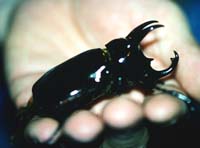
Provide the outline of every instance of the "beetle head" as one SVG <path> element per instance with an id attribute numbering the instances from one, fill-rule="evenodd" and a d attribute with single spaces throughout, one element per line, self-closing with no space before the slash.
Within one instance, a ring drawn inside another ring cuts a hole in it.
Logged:
<path id="1" fill-rule="evenodd" d="M 158 28 L 163 27 L 163 25 L 159 24 L 155 24 L 159 22 L 157 21 L 149 21 L 140 25 L 130 32 L 126 38 L 121 38 L 110 41 L 106 46 L 111 56 L 112 62 L 119 67 L 119 69 L 124 71 L 123 73 L 125 74 L 128 80 L 143 86 L 141 87 L 153 87 L 159 79 L 165 76 L 170 74 L 176 67 L 179 58 L 177 53 L 174 50 L 175 57 L 170 59 L 172 60 L 171 65 L 166 69 L 159 71 L 154 70 L 151 66 L 151 61 L 154 59 L 147 58 L 143 53 L 140 46 L 140 43 L 145 36 L 150 32 Z"/>

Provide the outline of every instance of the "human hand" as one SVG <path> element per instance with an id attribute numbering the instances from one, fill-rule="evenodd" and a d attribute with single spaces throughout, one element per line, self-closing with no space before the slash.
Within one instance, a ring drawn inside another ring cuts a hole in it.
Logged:
<path id="1" fill-rule="evenodd" d="M 150 33 L 142 42 L 145 54 L 156 59 L 152 64 L 155 69 L 162 69 L 170 64 L 169 57 L 171 57 L 174 49 L 180 54 L 180 60 L 176 72 L 171 78 L 166 81 L 172 89 L 180 90 L 190 95 L 195 98 L 199 98 L 198 86 L 200 82 L 197 78 L 198 73 L 197 70 L 200 65 L 198 48 L 189 32 L 183 16 L 180 10 L 170 1 L 159 2 L 155 0 L 150 2 L 125 0 L 127 1 L 92 1 L 88 0 L 84 1 L 43 1 L 29 1 L 24 4 L 19 11 L 14 22 L 11 32 L 7 41 L 6 58 L 8 80 L 15 104 L 19 108 L 26 105 L 31 96 L 31 88 L 35 81 L 46 71 L 52 67 L 79 53 L 92 48 L 101 47 L 109 41 L 115 38 L 126 36 L 128 32 L 138 25 L 148 20 L 156 19 L 166 27 Z M 62 134 L 66 134 L 79 141 L 86 142 L 93 140 L 103 130 L 104 123 L 118 129 L 124 129 L 128 127 L 137 127 L 142 121 L 145 118 L 155 123 L 165 124 L 175 120 L 184 115 L 187 110 L 185 104 L 173 97 L 163 94 L 146 96 L 141 92 L 134 90 L 129 94 L 123 95 L 117 98 L 107 99 L 93 106 L 90 111 L 79 111 L 67 119 L 60 134 L 55 139 L 59 138 Z M 39 118 L 30 122 L 26 129 L 26 135 L 40 142 L 46 142 L 52 135 L 57 128 L 59 124 L 55 119 L 49 118 Z M 124 133 L 123 136 L 119 135 L 106 139 L 102 147 L 113 147 L 108 145 L 114 145 L 114 147 L 123 143 L 123 147 L 130 146 L 141 147 L 146 144 L 148 137 L 144 127 L 139 130 L 131 133 Z M 122 137 L 126 135 L 127 142 Z M 194 78 L 197 81 L 193 82 Z"/>

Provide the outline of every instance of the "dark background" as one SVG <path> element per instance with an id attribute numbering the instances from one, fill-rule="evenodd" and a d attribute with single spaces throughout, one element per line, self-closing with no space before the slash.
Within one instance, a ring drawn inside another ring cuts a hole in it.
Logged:
<path id="1" fill-rule="evenodd" d="M 189 120 L 184 121 L 178 124 L 171 127 L 163 128 L 157 128 L 152 127 L 152 134 L 151 141 L 149 145 L 154 148 L 184 148 L 182 147 L 189 148 L 200 147 L 199 139 L 200 135 L 200 113 L 197 113 Z M 0 148 L 10 148 L 9 141 L 9 139 L 12 127 L 12 120 L 14 117 L 15 110 L 10 101 L 8 93 L 6 86 L 5 79 L 3 73 L 3 46 L 0 42 Z M 183 9 L 185 13 L 191 27 L 193 33 L 199 43 L 200 43 L 200 1 L 196 0 L 178 0 L 178 2 Z"/>

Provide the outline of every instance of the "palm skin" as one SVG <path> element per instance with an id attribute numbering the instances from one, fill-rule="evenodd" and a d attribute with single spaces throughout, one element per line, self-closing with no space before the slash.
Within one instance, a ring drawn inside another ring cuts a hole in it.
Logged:
<path id="1" fill-rule="evenodd" d="M 180 60 L 176 72 L 165 80 L 168 85 L 166 88 L 180 90 L 190 95 L 195 98 L 200 98 L 198 89 L 200 85 L 200 79 L 198 79 L 198 71 L 200 68 L 199 52 L 198 47 L 189 31 L 186 21 L 180 9 L 172 1 L 160 1 L 154 0 L 150 1 L 128 0 L 120 0 L 116 1 L 112 0 L 103 0 L 67 1 L 43 0 L 45 1 L 31 0 L 26 2 L 19 8 L 6 43 L 6 73 L 9 86 L 13 100 L 17 108 L 25 106 L 32 96 L 31 91 L 32 86 L 40 76 L 52 67 L 86 50 L 98 47 L 103 48 L 105 43 L 115 38 L 124 37 L 133 28 L 146 21 L 154 19 L 165 25 L 164 28 L 151 32 L 142 42 L 145 55 L 155 58 L 151 65 L 156 69 L 161 69 L 165 68 L 170 64 L 169 57 L 173 57 L 173 50 L 176 49 L 180 56 Z M 116 129 L 124 130 L 128 127 L 137 127 L 145 118 L 155 123 L 162 124 L 169 123 L 184 115 L 187 111 L 185 104 L 175 98 L 165 94 L 146 96 L 141 92 L 134 90 L 131 93 L 122 95 L 119 97 L 106 99 L 96 104 L 89 110 L 83 110 L 76 112 L 66 120 L 63 127 L 55 138 L 53 138 L 52 143 L 56 141 L 62 134 L 67 135 L 81 142 L 88 142 L 92 140 L 103 131 L 104 125 L 108 125 Z M 52 135 L 59 125 L 57 120 L 50 118 L 38 118 L 30 121 L 24 133 L 28 136 L 39 142 L 46 142 Z M 131 133 L 122 133 L 128 136 L 127 145 L 135 145 L 137 142 L 141 147 L 145 145 L 148 140 L 148 135 L 145 128 L 141 126 L 141 129 Z M 107 138 L 102 145 L 102 147 L 112 147 L 118 145 L 123 142 L 120 135 Z"/>

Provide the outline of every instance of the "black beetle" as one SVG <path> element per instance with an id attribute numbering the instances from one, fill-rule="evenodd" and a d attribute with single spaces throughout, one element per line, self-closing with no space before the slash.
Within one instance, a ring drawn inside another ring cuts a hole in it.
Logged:
<path id="1" fill-rule="evenodd" d="M 175 51 L 175 58 L 171 58 L 172 62 L 169 68 L 161 71 L 156 71 L 151 68 L 150 64 L 153 59 L 145 57 L 141 49 L 140 44 L 141 40 L 151 31 L 164 26 L 157 23 L 159 21 L 149 21 L 140 25 L 130 32 L 126 38 L 121 38 L 115 39 L 106 44 L 106 49 L 95 49 L 89 50 L 78 55 L 55 67 L 42 76 L 34 85 L 32 90 L 33 92 L 33 100 L 32 107 L 34 108 L 35 114 L 42 116 L 49 116 L 60 120 L 65 119 L 66 116 L 75 110 L 85 107 L 86 105 L 103 96 L 108 96 L 120 94 L 128 90 L 138 87 L 146 89 L 151 89 L 155 87 L 159 79 L 171 73 L 176 67 L 179 58 L 177 53 Z"/>
<path id="2" fill-rule="evenodd" d="M 135 88 L 140 88 L 148 90 L 154 89 L 161 78 L 169 74 L 174 71 L 178 63 L 179 58 L 178 54 L 174 50 L 175 57 L 171 59 L 171 65 L 167 69 L 160 71 L 156 71 L 150 66 L 152 59 L 145 57 L 141 49 L 140 42 L 147 34 L 153 30 L 164 26 L 155 21 L 149 21 L 140 25 L 130 32 L 127 37 L 115 39 L 106 44 L 106 49 L 101 49 L 99 48 L 86 51 L 53 68 L 42 76 L 34 85 L 32 90 L 33 94 L 33 100 L 29 104 L 22 112 L 19 116 L 23 127 L 24 128 L 29 120 L 35 116 L 48 117 L 53 117 L 62 123 L 71 113 L 78 109 L 84 108 L 89 104 L 105 96 L 110 96 L 119 95 Z"/>

